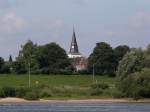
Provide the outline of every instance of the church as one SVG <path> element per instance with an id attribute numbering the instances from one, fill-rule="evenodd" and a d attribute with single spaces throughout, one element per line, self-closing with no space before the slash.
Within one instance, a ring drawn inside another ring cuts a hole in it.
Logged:
<path id="1" fill-rule="evenodd" d="M 84 56 L 83 57 L 79 51 L 78 45 L 76 37 L 75 30 L 73 29 L 72 41 L 71 42 L 70 49 L 68 55 L 69 58 L 71 59 L 72 65 L 76 71 L 86 70 L 87 66 L 88 63 L 86 62 L 88 62 L 86 58 Z"/>

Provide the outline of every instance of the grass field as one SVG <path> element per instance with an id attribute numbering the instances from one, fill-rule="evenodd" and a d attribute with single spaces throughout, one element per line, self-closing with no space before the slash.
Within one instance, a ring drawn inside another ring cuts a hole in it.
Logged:
<path id="1" fill-rule="evenodd" d="M 92 95 L 88 94 L 91 92 L 90 86 L 94 83 L 93 81 L 92 74 L 91 76 L 89 75 L 31 75 L 31 85 L 32 87 L 44 85 L 48 86 L 49 88 L 42 88 L 41 92 L 42 91 L 48 91 L 48 93 L 50 88 L 50 92 L 51 94 L 52 92 L 52 97 L 49 98 L 54 99 L 64 99 L 69 98 L 74 99 L 98 98 L 102 98 L 111 97 L 110 92 L 113 90 L 109 89 L 104 91 L 103 94 L 99 95 Z M 0 87 L 8 86 L 15 87 L 28 87 L 28 75 L 0 75 Z M 109 88 L 111 88 L 113 87 L 115 82 L 115 78 L 113 78 L 105 76 L 95 76 L 95 80 L 97 80 L 97 83 L 104 83 L 109 85 Z M 38 84 L 36 83 L 37 81 L 38 83 Z"/>
<path id="2" fill-rule="evenodd" d="M 93 82 L 92 76 L 88 75 L 31 75 L 31 85 L 35 85 L 36 83 L 36 81 L 38 81 L 40 85 L 58 86 L 78 86 L 82 87 L 83 85 L 83 87 L 90 86 Z M 0 75 L 0 86 L 28 86 L 28 75 Z M 97 80 L 97 82 L 108 83 L 106 84 L 113 85 L 114 83 L 114 78 L 112 78 L 105 76 L 97 76 L 96 75 L 95 80 Z"/>

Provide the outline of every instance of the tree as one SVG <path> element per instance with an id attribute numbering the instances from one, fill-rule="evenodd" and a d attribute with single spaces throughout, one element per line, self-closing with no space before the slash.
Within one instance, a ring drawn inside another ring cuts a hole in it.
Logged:
<path id="1" fill-rule="evenodd" d="M 150 97 L 150 63 L 150 47 L 149 45 L 145 51 L 141 49 L 133 49 L 125 55 L 121 61 L 120 61 L 117 72 L 117 78 L 118 80 L 116 84 L 117 89 L 121 92 L 123 96 L 127 97 L 131 97 L 135 99 L 137 99 L 143 97 Z"/>
<path id="2" fill-rule="evenodd" d="M 123 80 L 121 81 L 119 85 L 117 85 L 118 89 L 121 91 L 125 98 L 126 97 L 130 97 L 136 99 L 136 100 L 140 98 L 150 98 L 150 69 L 147 68 L 143 68 L 140 72 L 136 72 L 129 75 Z"/>
<path id="3" fill-rule="evenodd" d="M 19 61 L 15 61 L 13 64 L 13 71 L 17 74 L 22 74 L 27 73 L 27 70 L 23 61 L 22 63 L 20 59 Z"/>
<path id="4" fill-rule="evenodd" d="M 121 80 L 125 79 L 128 75 L 133 73 L 136 72 L 140 71 L 144 66 L 144 61 L 145 59 L 143 51 L 140 49 L 134 49 L 132 50 L 126 54 L 120 62 L 118 67 L 117 74 L 118 79 Z"/>
<path id="5" fill-rule="evenodd" d="M 0 73 L 3 73 L 1 74 L 6 73 L 10 73 L 9 64 L 6 62 L 4 60 L 1 56 L 0 58 Z"/>
<path id="6" fill-rule="evenodd" d="M 62 70 L 67 70 L 69 67 L 71 65 L 67 55 L 64 49 L 59 46 L 58 44 L 54 43 L 50 43 L 43 46 L 40 46 L 38 49 L 38 60 L 39 66 L 42 71 L 46 73 L 54 73 L 58 72 Z"/>
<path id="7" fill-rule="evenodd" d="M 4 66 L 5 63 L 3 58 L 1 56 L 0 59 L 0 72 L 1 74 L 3 70 L 2 70 Z"/>
<path id="8" fill-rule="evenodd" d="M 0 59 L 0 69 L 4 64 L 4 60 L 1 56 Z"/>
<path id="9" fill-rule="evenodd" d="M 9 57 L 9 63 L 12 63 L 13 61 L 11 54 Z"/>
<path id="10" fill-rule="evenodd" d="M 121 45 L 117 47 L 114 49 L 114 51 L 117 63 L 117 67 L 119 63 L 119 61 L 121 61 L 125 54 L 130 51 L 130 48 L 126 45 Z"/>
<path id="11" fill-rule="evenodd" d="M 99 42 L 101 43 L 97 43 L 95 48 L 94 48 L 93 52 L 89 57 L 88 69 L 90 73 L 91 72 L 92 73 L 93 66 L 94 64 L 95 73 L 98 74 L 113 74 L 115 72 L 115 68 L 116 62 L 114 52 L 111 46 L 108 44 L 104 42 Z"/>
<path id="12" fill-rule="evenodd" d="M 16 59 L 16 63 L 14 64 L 17 66 L 24 67 L 26 68 L 22 68 L 24 72 L 25 71 L 29 71 L 28 70 L 30 64 L 31 72 L 35 72 L 38 68 L 38 64 L 36 59 L 37 53 L 36 55 L 37 51 L 37 45 L 35 44 L 30 40 L 28 40 L 28 42 L 24 45 L 20 47 L 23 48 L 19 51 L 19 55 Z M 19 65 L 16 65 L 17 64 Z"/>
<path id="13" fill-rule="evenodd" d="M 150 68 L 150 45 L 148 45 L 146 50 L 144 52 L 145 59 L 144 64 L 145 67 Z"/>

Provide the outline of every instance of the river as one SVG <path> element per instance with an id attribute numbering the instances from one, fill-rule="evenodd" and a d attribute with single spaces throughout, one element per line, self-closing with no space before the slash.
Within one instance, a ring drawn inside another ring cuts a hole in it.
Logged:
<path id="1" fill-rule="evenodd" d="M 0 104 L 0 112 L 150 112 L 150 103 L 19 103 L 14 104 L 10 103 L 5 103 L 7 104 Z"/>

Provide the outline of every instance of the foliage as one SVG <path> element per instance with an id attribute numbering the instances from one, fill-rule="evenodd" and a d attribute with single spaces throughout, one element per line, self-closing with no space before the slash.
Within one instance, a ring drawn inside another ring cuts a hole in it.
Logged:
<path id="1" fill-rule="evenodd" d="M 70 65 L 71 65 L 67 55 L 65 51 L 65 50 L 55 43 L 51 43 L 41 46 L 36 45 L 38 44 L 34 44 L 30 39 L 25 45 L 21 46 L 21 50 L 19 51 L 19 55 L 16 59 L 16 60 L 13 64 L 13 71 L 18 74 L 24 73 L 28 73 L 27 72 L 29 69 L 30 68 L 31 73 L 34 74 L 38 74 L 42 73 L 47 74 L 53 73 L 54 74 L 62 73 L 66 73 L 70 72 L 71 69 L 69 69 Z"/>
<path id="2" fill-rule="evenodd" d="M 68 70 L 67 69 L 70 65 L 70 63 L 67 55 L 65 51 L 65 50 L 55 43 L 49 43 L 51 44 L 47 44 L 43 46 L 40 46 L 38 52 L 39 52 L 38 55 L 39 53 L 38 58 L 38 62 L 40 66 L 40 69 L 42 69 L 44 73 L 45 70 L 47 74 L 47 72 L 50 73 L 54 73 L 54 74 L 58 72 L 58 73 L 64 70 Z"/>
<path id="3" fill-rule="evenodd" d="M 116 88 L 114 89 L 113 89 L 112 93 L 111 93 L 114 99 L 115 98 L 124 98 L 125 97 L 124 93 L 119 90 Z"/>
<path id="4" fill-rule="evenodd" d="M 12 66 L 13 66 L 13 72 L 16 74 L 22 74 L 27 73 L 27 68 L 25 66 L 24 61 L 18 60 L 20 61 L 15 61 Z"/>
<path id="5" fill-rule="evenodd" d="M 115 70 L 116 61 L 115 58 L 114 52 L 111 46 L 108 44 L 104 42 L 99 42 L 101 43 L 97 43 L 95 48 L 94 48 L 93 52 L 90 56 L 89 58 L 88 69 L 90 72 L 91 73 L 92 73 L 93 67 L 94 64 L 95 72 L 97 74 L 113 74 Z"/>
<path id="6" fill-rule="evenodd" d="M 45 88 L 40 92 L 40 96 L 41 98 L 48 97 L 52 97 L 52 93 L 50 89 L 48 88 L 45 89 Z"/>
<path id="7" fill-rule="evenodd" d="M 123 80 L 125 78 L 130 74 L 141 70 L 144 66 L 144 61 L 145 57 L 144 59 L 144 54 L 142 50 L 140 49 L 134 49 L 132 50 L 126 54 L 120 62 L 118 67 L 117 74 L 117 78 L 120 78 L 118 79 Z"/>
<path id="8" fill-rule="evenodd" d="M 16 59 L 16 63 L 14 65 L 14 69 L 16 73 L 21 73 L 25 72 L 25 74 L 28 70 L 30 66 L 31 72 L 37 70 L 38 68 L 38 64 L 36 60 L 37 46 L 38 45 L 34 44 L 31 40 L 27 40 L 29 41 L 24 45 L 20 47 L 23 48 L 19 51 L 19 55 Z"/>
<path id="9" fill-rule="evenodd" d="M 11 72 L 11 68 L 10 70 L 11 66 L 10 62 L 5 61 L 1 56 L 0 58 L 0 73 L 2 74 L 6 73 L 10 73 Z"/>
<path id="10" fill-rule="evenodd" d="M 103 90 L 99 88 L 95 88 L 97 89 L 92 89 L 90 95 L 93 96 L 98 96 L 102 94 L 103 92 Z"/>
<path id="11" fill-rule="evenodd" d="M 13 61 L 11 54 L 9 57 L 9 63 L 12 63 Z"/>
<path id="12" fill-rule="evenodd" d="M 109 85 L 105 83 L 95 83 L 91 85 L 91 90 L 90 95 L 93 96 L 98 96 L 104 93 L 105 91 L 105 90 L 109 89 Z"/>
<path id="13" fill-rule="evenodd" d="M 5 96 L 4 90 L 1 88 L 0 89 L 0 98 L 4 98 Z"/>
<path id="14" fill-rule="evenodd" d="M 34 91 L 29 91 L 31 92 L 27 92 L 24 98 L 27 100 L 38 100 L 39 98 L 38 94 Z"/>
<path id="15" fill-rule="evenodd" d="M 130 48 L 126 45 L 121 45 L 117 47 L 114 49 L 114 53 L 116 60 L 117 65 L 116 63 L 116 70 L 117 68 L 119 63 L 122 59 L 126 53 L 130 51 Z"/>
<path id="16" fill-rule="evenodd" d="M 20 88 L 16 88 L 16 97 L 23 98 L 24 98 L 26 94 L 29 90 L 29 88 L 23 87 L 18 87 Z"/>
<path id="17" fill-rule="evenodd" d="M 1 69 L 4 64 L 4 60 L 1 56 L 0 59 L 0 67 Z"/>
<path id="18" fill-rule="evenodd" d="M 15 88 L 7 86 L 6 87 L 2 87 L 1 91 L 3 92 L 5 98 L 6 97 L 15 97 L 16 96 L 16 92 Z"/>
<path id="19" fill-rule="evenodd" d="M 131 97 L 135 99 L 138 99 L 143 97 L 146 98 L 150 98 L 150 69 L 146 68 L 145 68 L 140 72 L 136 72 L 132 74 L 131 74 L 126 78 L 120 82 L 119 86 L 118 84 L 118 89 L 127 97 Z"/>

